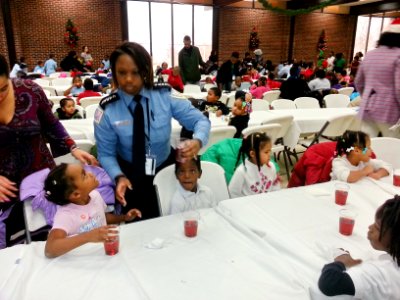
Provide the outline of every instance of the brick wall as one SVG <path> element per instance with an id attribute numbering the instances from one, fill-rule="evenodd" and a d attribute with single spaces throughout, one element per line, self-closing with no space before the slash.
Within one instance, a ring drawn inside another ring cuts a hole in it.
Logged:
<path id="1" fill-rule="evenodd" d="M 46 60 L 50 52 L 55 53 L 58 64 L 70 50 L 68 46 L 64 44 L 63 37 L 67 20 L 70 17 L 78 28 L 78 33 L 80 37 L 76 51 L 80 53 L 84 44 L 88 46 L 94 59 L 95 67 L 98 67 L 99 63 L 105 54 L 110 54 L 117 44 L 121 43 L 120 9 L 119 0 L 50 0 L 52 1 L 44 0 L 10 0 L 15 38 L 17 57 L 24 56 L 30 68 L 34 67 L 38 60 Z M 1 22 L 0 35 L 4 31 L 3 22 Z M 0 49 L 3 54 L 2 45 L 2 39 L 0 39 Z"/>
<path id="2" fill-rule="evenodd" d="M 258 32 L 258 37 L 260 41 L 259 49 L 262 49 L 264 59 L 269 59 L 274 62 L 278 62 L 283 59 L 287 59 L 287 54 L 289 39 L 290 18 L 285 16 L 258 9 L 226 8 L 220 8 L 219 19 L 219 58 L 220 62 L 224 61 L 229 58 L 232 51 L 238 51 L 243 59 L 245 51 L 248 51 L 248 45 L 251 31 L 254 25 Z"/>
<path id="3" fill-rule="evenodd" d="M 287 59 L 290 28 L 290 18 L 286 16 L 273 13 L 260 9 L 220 8 L 219 17 L 219 25 L 220 29 L 219 40 L 219 60 L 224 61 L 229 58 L 231 51 L 239 51 L 242 57 L 248 49 L 248 43 L 251 30 L 253 26 L 257 27 L 259 39 L 261 40 L 260 47 L 263 51 L 263 55 L 264 59 L 271 59 L 274 64 Z M 316 57 L 316 46 L 321 30 L 325 29 L 329 49 L 338 52 L 343 52 L 347 60 L 351 53 L 352 42 L 354 37 L 354 30 L 358 17 L 347 15 L 324 14 L 318 13 L 311 13 L 311 14 L 295 16 L 295 33 L 293 49 L 293 57 L 299 60 L 314 61 Z"/>
<path id="4" fill-rule="evenodd" d="M 66 19 L 71 18 L 79 29 L 80 40 L 79 46 L 76 50 L 80 52 L 83 45 L 88 45 L 95 60 L 95 68 L 105 54 L 109 54 L 121 40 L 120 13 L 119 0 L 33 0 L 15 0 L 10 1 L 15 38 L 17 57 L 24 55 L 29 66 L 33 68 L 38 60 L 45 60 L 50 52 L 54 52 L 59 63 L 70 49 L 63 41 Z M 223 7 L 219 9 L 219 36 L 218 45 L 220 62 L 224 61 L 229 58 L 232 51 L 239 51 L 242 58 L 248 49 L 249 36 L 254 25 L 257 29 L 261 47 L 264 53 L 264 59 L 271 59 L 275 64 L 288 57 L 290 18 L 261 9 L 255 9 Z M 316 44 L 321 30 L 325 29 L 328 41 L 328 47 L 336 52 L 343 52 L 348 60 L 350 54 L 355 26 L 357 18 L 353 16 L 315 13 L 302 16 L 296 16 L 296 22 L 293 54 L 296 59 L 314 60 L 316 55 Z M 7 56 L 7 51 L 3 21 L 0 15 L 0 51 Z"/>
<path id="5" fill-rule="evenodd" d="M 352 42 L 354 38 L 354 31 L 357 21 L 357 17 L 348 15 L 327 14 L 317 13 L 311 13 L 311 14 L 296 16 L 295 25 L 294 47 L 293 54 L 296 59 L 300 60 L 315 61 L 317 54 L 316 48 L 318 40 L 322 30 L 324 29 L 326 35 L 328 50 L 327 48 L 328 53 L 333 50 L 336 53 L 340 52 L 344 53 L 345 59 L 351 62 Z"/>
<path id="6" fill-rule="evenodd" d="M 0 15 L 0 53 L 5 56 L 8 61 L 8 54 L 7 43 L 4 28 L 4 22 L 1 12 Z"/>

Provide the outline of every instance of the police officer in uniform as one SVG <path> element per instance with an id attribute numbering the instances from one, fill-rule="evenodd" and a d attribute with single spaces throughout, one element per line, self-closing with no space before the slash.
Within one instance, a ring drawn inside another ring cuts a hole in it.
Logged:
<path id="1" fill-rule="evenodd" d="M 170 88 L 167 84 L 154 85 L 151 57 L 145 49 L 137 43 L 125 42 L 112 53 L 110 59 L 113 81 L 116 85 L 117 91 L 102 100 L 95 114 L 94 129 L 98 152 L 98 158 L 102 166 L 116 183 L 116 197 L 123 206 L 123 211 L 132 208 L 136 208 L 142 211 L 142 219 L 147 219 L 159 216 L 158 202 L 153 185 L 154 175 L 165 166 L 172 164 L 175 160 L 175 154 L 170 144 L 171 128 L 171 117 L 177 119 L 181 125 L 193 131 L 193 137 L 180 152 L 184 158 L 190 158 L 196 156 L 202 145 L 207 144 L 210 127 L 210 122 L 202 113 L 193 107 L 189 101 L 171 97 Z"/>

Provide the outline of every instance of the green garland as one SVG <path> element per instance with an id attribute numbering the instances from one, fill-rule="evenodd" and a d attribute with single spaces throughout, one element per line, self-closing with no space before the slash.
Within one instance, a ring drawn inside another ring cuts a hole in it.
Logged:
<path id="1" fill-rule="evenodd" d="M 284 9 L 272 6 L 273 5 L 269 4 L 268 0 L 258 0 L 258 2 L 262 4 L 265 9 L 277 13 L 286 14 L 284 15 L 292 16 L 309 13 L 313 11 L 321 9 L 327 6 L 332 5 L 337 1 L 335 0 L 328 0 L 324 1 L 317 5 L 304 9 L 293 10 L 289 9 Z"/>

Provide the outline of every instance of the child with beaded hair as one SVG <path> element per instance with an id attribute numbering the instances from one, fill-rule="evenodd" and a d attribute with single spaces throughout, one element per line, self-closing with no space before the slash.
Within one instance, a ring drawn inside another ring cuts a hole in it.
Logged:
<path id="1" fill-rule="evenodd" d="M 270 162 L 272 143 L 271 139 L 264 133 L 257 132 L 243 138 L 242 145 L 239 151 L 236 166 L 238 165 L 239 161 L 243 160 L 243 163 L 238 167 L 237 167 L 229 185 L 229 191 L 232 198 L 245 196 L 274 191 L 280 189 L 280 178 L 274 164 Z"/>
<path id="2" fill-rule="evenodd" d="M 338 140 L 336 148 L 337 156 L 332 162 L 332 168 L 331 179 L 343 181 L 351 183 L 355 182 L 367 176 L 377 180 L 390 174 L 391 170 L 391 166 L 383 161 L 378 159 L 371 159 L 372 152 L 370 139 L 368 135 L 361 131 L 353 131 L 347 130 L 339 140 Z"/>

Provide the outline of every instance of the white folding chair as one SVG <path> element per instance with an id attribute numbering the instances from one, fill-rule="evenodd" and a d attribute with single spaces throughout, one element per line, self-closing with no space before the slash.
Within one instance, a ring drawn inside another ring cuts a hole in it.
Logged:
<path id="1" fill-rule="evenodd" d="M 160 213 L 163 216 L 168 215 L 170 210 L 170 204 L 173 196 L 176 190 L 177 182 L 175 174 L 175 165 L 171 165 L 158 172 L 154 178 L 153 183 L 155 187 L 159 203 Z M 217 164 L 211 162 L 203 161 L 201 163 L 202 171 L 202 175 L 199 181 L 199 183 L 210 188 L 214 195 L 215 199 L 219 202 L 230 198 L 226 182 L 224 169 Z"/>
<path id="2" fill-rule="evenodd" d="M 94 145 L 94 144 L 91 140 L 85 139 L 81 139 L 83 140 L 75 140 L 75 142 L 77 146 L 78 147 L 84 151 L 89 152 L 91 152 L 90 151 Z M 74 158 L 71 153 L 68 153 L 68 154 L 58 157 L 54 158 L 56 164 L 65 163 L 79 163 L 79 161 Z"/>
<path id="3" fill-rule="evenodd" d="M 55 86 L 72 86 L 73 83 L 72 82 L 73 78 L 71 77 L 68 77 L 64 78 L 56 78 L 52 80 L 52 85 Z"/>
<path id="4" fill-rule="evenodd" d="M 264 111 L 269 110 L 269 102 L 265 100 L 261 99 L 253 99 L 252 102 L 252 107 L 253 111 Z"/>
<path id="5" fill-rule="evenodd" d="M 303 140 L 301 145 L 307 148 L 317 143 L 334 140 L 336 138 L 342 136 L 345 131 L 349 128 L 354 119 L 354 114 L 344 114 L 346 115 L 332 117 L 328 119 L 318 133 L 316 133 L 315 137 L 309 142 L 311 140 Z"/>
<path id="6" fill-rule="evenodd" d="M 372 137 L 371 140 L 371 147 L 377 158 L 391 164 L 394 169 L 400 168 L 400 159 L 398 158 L 400 151 L 400 139 L 396 138 L 388 137 Z"/>
<path id="7" fill-rule="evenodd" d="M 38 210 L 33 211 L 32 204 L 32 198 L 24 200 L 23 207 L 23 213 L 25 226 L 25 230 L 26 242 L 29 244 L 32 240 L 32 236 L 31 238 L 32 233 L 40 230 L 41 229 L 45 229 L 48 225 L 43 212 L 41 209 L 36 209 Z"/>
<path id="8" fill-rule="evenodd" d="M 274 100 L 280 99 L 279 98 L 280 94 L 281 94 L 280 90 L 274 90 L 266 92 L 263 95 L 263 99 L 266 100 L 270 103 Z"/>
<path id="9" fill-rule="evenodd" d="M 67 98 L 64 96 L 50 96 L 49 95 L 48 100 L 52 101 L 54 105 L 57 104 L 59 104 L 62 99 Z"/>
<path id="10" fill-rule="evenodd" d="M 50 92 L 50 96 L 58 96 L 56 88 L 55 88 L 51 86 L 41 86 L 44 91 L 46 91 L 46 90 Z"/>
<path id="11" fill-rule="evenodd" d="M 338 93 L 341 94 L 349 96 L 353 93 L 354 89 L 354 87 L 345 87 L 338 89 Z"/>
<path id="12" fill-rule="evenodd" d="M 228 108 L 232 108 L 234 105 L 235 99 L 236 101 L 235 97 L 235 93 L 234 93 L 232 94 L 228 97 L 228 99 L 226 105 Z"/>
<path id="13" fill-rule="evenodd" d="M 236 132 L 236 128 L 233 126 L 219 126 L 217 127 L 212 127 L 210 131 L 208 143 L 201 148 L 199 152 L 199 156 L 200 155 L 206 151 L 210 146 L 220 141 L 221 140 L 228 138 L 233 138 Z"/>
<path id="14" fill-rule="evenodd" d="M 295 104 L 297 109 L 306 109 L 321 108 L 317 99 L 312 97 L 298 97 L 300 98 L 296 98 L 294 101 Z"/>
<path id="15" fill-rule="evenodd" d="M 79 100 L 80 104 L 83 108 L 85 108 L 90 105 L 94 104 L 98 104 L 102 99 L 104 97 L 100 96 L 95 96 L 93 97 L 86 97 L 82 98 Z"/>
<path id="16" fill-rule="evenodd" d="M 204 88 L 207 92 L 210 88 L 215 87 L 217 86 L 215 84 L 206 83 L 204 86 Z"/>
<path id="17" fill-rule="evenodd" d="M 185 94 L 190 93 L 201 93 L 201 91 L 200 86 L 192 84 L 186 84 L 185 86 L 184 84 L 184 89 L 183 93 Z"/>
<path id="18" fill-rule="evenodd" d="M 274 155 L 281 152 L 283 153 L 284 162 L 288 181 L 290 176 L 289 169 L 290 154 L 293 154 L 297 161 L 297 155 L 295 151 L 291 152 L 289 148 L 285 144 L 284 138 L 290 129 L 292 125 L 294 116 L 290 115 L 285 116 L 273 117 L 266 120 L 261 123 L 262 125 L 271 124 L 278 124 L 282 126 L 276 137 L 277 141 L 275 143 L 272 148 Z"/>
<path id="19" fill-rule="evenodd" d="M 225 104 L 226 105 L 229 99 L 228 95 L 226 94 L 221 94 L 221 96 L 219 100 L 221 102 Z"/>
<path id="20" fill-rule="evenodd" d="M 51 96 L 51 92 L 48 90 L 44 89 L 43 92 L 45 93 L 46 97 L 50 97 Z"/>
<path id="21" fill-rule="evenodd" d="M 242 82 L 240 88 L 240 90 L 249 90 L 251 86 L 251 83 L 246 81 L 244 82 Z"/>
<path id="22" fill-rule="evenodd" d="M 323 98 L 325 103 L 325 107 L 328 108 L 337 108 L 348 107 L 350 103 L 350 99 L 349 96 L 341 94 L 328 94 Z"/>
<path id="23" fill-rule="evenodd" d="M 271 104 L 272 108 L 275 109 L 279 110 L 286 109 L 296 109 L 296 105 L 295 105 L 294 101 L 287 99 L 276 99 L 278 100 L 273 100 Z"/>
<path id="24" fill-rule="evenodd" d="M 50 86 L 50 81 L 45 79 L 43 79 L 37 78 L 39 79 L 35 79 L 34 82 L 41 86 Z"/>
<path id="25" fill-rule="evenodd" d="M 245 128 L 242 132 L 242 134 L 244 137 L 248 136 L 253 133 L 260 132 L 267 134 L 267 136 L 271 138 L 271 141 L 273 145 L 277 139 L 282 127 L 280 124 L 276 123 L 271 123 L 273 124 L 258 125 Z"/>
<path id="26" fill-rule="evenodd" d="M 85 115 L 86 119 L 93 119 L 94 117 L 95 112 L 99 105 L 97 104 L 90 104 L 92 105 L 88 105 L 85 109 Z"/>

